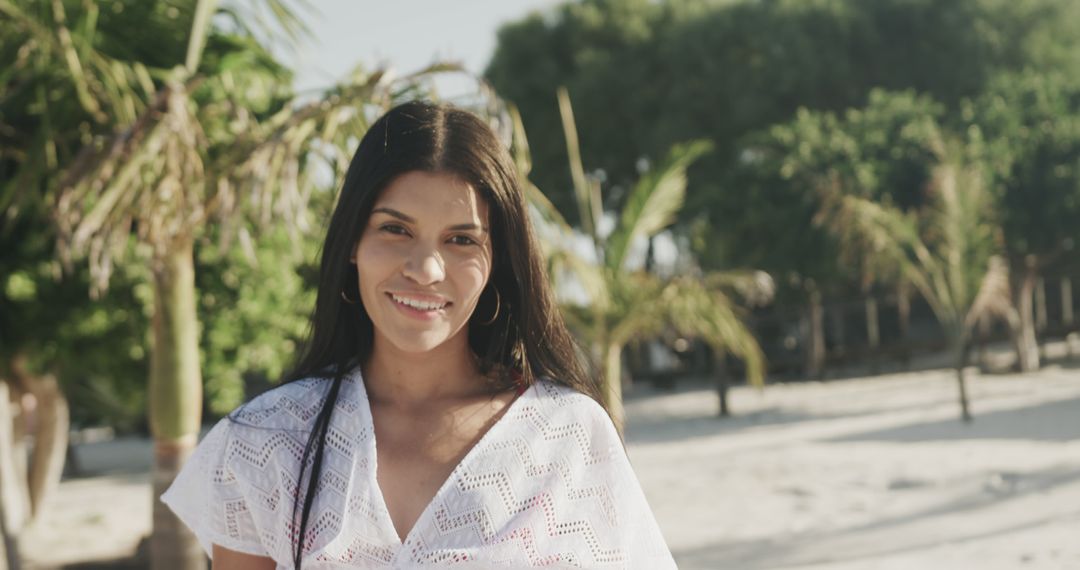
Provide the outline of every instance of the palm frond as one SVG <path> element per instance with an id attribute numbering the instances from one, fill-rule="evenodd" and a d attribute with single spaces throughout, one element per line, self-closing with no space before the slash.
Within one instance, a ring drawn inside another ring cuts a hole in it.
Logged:
<path id="1" fill-rule="evenodd" d="M 559 87 L 557 94 L 560 113 L 570 165 L 572 182 L 579 213 L 582 229 L 599 246 L 601 240 L 598 227 L 602 209 L 599 185 L 594 181 L 587 178 L 583 167 L 577 130 L 569 95 L 565 87 Z"/>
<path id="2" fill-rule="evenodd" d="M 0 13 L 13 21 L 21 32 L 33 41 L 26 41 L 27 48 L 46 61 L 61 62 L 76 92 L 76 98 L 82 108 L 98 123 L 128 125 L 135 121 L 143 106 L 143 100 L 133 88 L 146 85 L 138 67 L 111 58 L 95 49 L 83 38 L 73 35 L 67 25 L 66 14 L 60 1 L 51 2 L 51 21 L 44 22 L 26 13 L 9 0 L 0 0 Z"/>
<path id="3" fill-rule="evenodd" d="M 708 289 L 724 292 L 731 291 L 740 297 L 746 305 L 751 307 L 768 305 L 774 299 L 776 292 L 776 285 L 772 276 L 761 270 L 727 270 L 707 273 L 703 278 L 703 282 Z"/>
<path id="4" fill-rule="evenodd" d="M 949 305 L 949 292 L 945 272 L 934 255 L 928 250 L 919 233 L 916 219 L 895 209 L 864 198 L 850 195 L 828 194 L 823 195 L 823 203 L 817 222 L 830 230 L 841 241 L 841 247 L 857 248 L 865 255 L 879 256 L 899 266 L 901 272 L 924 297 L 936 314 L 947 314 Z"/>
<path id="5" fill-rule="evenodd" d="M 661 333 L 668 324 L 667 305 L 661 300 L 666 283 L 654 275 L 644 272 L 625 273 L 616 274 L 605 268 L 609 288 L 612 292 L 612 303 L 606 309 L 611 325 L 608 342 L 620 345 L 624 345 L 632 340 L 652 337 Z"/>
<path id="6" fill-rule="evenodd" d="M 1000 229 L 993 217 L 989 192 L 982 174 L 982 165 L 964 154 L 969 148 L 959 141 L 933 139 L 932 143 L 939 162 L 934 168 L 926 205 L 921 212 L 906 214 L 890 206 L 847 194 L 835 188 L 823 187 L 821 208 L 816 221 L 828 228 L 848 251 L 856 251 L 859 257 L 877 256 L 876 264 L 884 260 L 899 267 L 902 275 L 920 292 L 944 327 L 957 335 L 965 335 L 974 321 L 990 313 L 1007 318 L 1007 277 L 995 255 L 1000 246 Z"/>
<path id="7" fill-rule="evenodd" d="M 970 330 L 979 320 L 995 317 L 1012 325 L 1018 323 L 1019 315 L 1011 299 L 1011 292 L 1008 263 L 1002 256 L 996 255 L 990 258 L 988 267 L 969 310 L 964 320 L 964 330 Z"/>
<path id="8" fill-rule="evenodd" d="M 551 275 L 553 279 L 570 279 L 584 290 L 591 306 L 601 312 L 608 312 L 612 304 L 611 290 L 612 286 L 611 280 L 606 276 L 602 267 L 584 259 L 576 252 L 565 246 L 552 249 L 548 254 L 548 259 L 551 269 Z"/>
<path id="9" fill-rule="evenodd" d="M 618 269 L 623 267 L 629 249 L 634 240 L 645 237 L 651 237 L 674 222 L 676 215 L 684 204 L 687 184 L 686 170 L 693 161 L 711 150 L 712 145 L 709 141 L 700 140 L 674 146 L 660 166 L 645 175 L 636 183 L 623 207 L 618 227 L 609 237 L 605 261 L 609 268 Z"/>
<path id="10" fill-rule="evenodd" d="M 659 297 L 659 302 L 663 304 L 671 326 L 686 336 L 700 338 L 717 350 L 726 351 L 745 362 L 748 379 L 752 385 L 763 386 L 765 375 L 765 357 L 753 333 L 746 327 L 743 318 L 732 299 L 720 291 L 706 288 L 702 281 L 686 278 L 678 278 L 668 283 Z"/>

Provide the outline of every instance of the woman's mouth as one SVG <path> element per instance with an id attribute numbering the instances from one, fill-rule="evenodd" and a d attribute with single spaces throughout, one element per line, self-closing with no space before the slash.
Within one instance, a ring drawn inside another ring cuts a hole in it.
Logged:
<path id="1" fill-rule="evenodd" d="M 388 293 L 387 295 L 399 309 L 408 315 L 415 317 L 426 318 L 431 318 L 442 312 L 445 308 L 453 303 L 444 300 L 430 299 L 425 299 Z"/>

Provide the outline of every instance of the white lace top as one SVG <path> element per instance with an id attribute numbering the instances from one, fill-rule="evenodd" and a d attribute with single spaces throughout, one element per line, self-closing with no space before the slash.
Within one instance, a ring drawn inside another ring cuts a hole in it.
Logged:
<path id="1" fill-rule="evenodd" d="M 305 534 L 304 569 L 446 566 L 474 568 L 623 568 L 659 569 L 676 568 L 610 419 L 595 401 L 569 388 L 542 380 L 524 392 L 466 455 L 443 484 L 403 542 L 399 539 L 377 483 L 374 430 L 367 396 L 358 369 L 344 380 L 327 437 L 320 484 Z M 304 444 L 329 383 L 324 379 L 310 379 L 284 385 L 257 398 L 217 424 L 204 439 L 162 499 L 197 536 L 208 553 L 214 543 L 239 552 L 272 557 L 279 569 L 292 568 L 293 501 Z"/>

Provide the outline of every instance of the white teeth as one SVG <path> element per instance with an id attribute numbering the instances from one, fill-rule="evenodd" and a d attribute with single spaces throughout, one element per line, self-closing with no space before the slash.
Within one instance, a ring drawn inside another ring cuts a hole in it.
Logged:
<path id="1" fill-rule="evenodd" d="M 426 311 L 442 309 L 447 304 L 443 303 L 436 303 L 414 300 L 403 297 L 400 297 L 396 295 L 391 295 L 396 302 L 421 310 L 428 310 Z"/>

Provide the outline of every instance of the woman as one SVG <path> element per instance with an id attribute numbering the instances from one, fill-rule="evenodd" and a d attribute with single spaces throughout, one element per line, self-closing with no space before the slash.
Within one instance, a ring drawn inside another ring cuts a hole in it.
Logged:
<path id="1" fill-rule="evenodd" d="M 417 566 L 670 568 L 674 565 L 608 416 L 599 403 L 599 386 L 584 374 L 549 288 L 512 161 L 491 129 L 472 114 L 449 107 L 416 102 L 394 108 L 369 128 L 351 163 L 325 241 L 310 342 L 287 383 L 252 400 L 215 426 L 162 498 L 196 534 L 219 568 L 407 568 Z"/>

